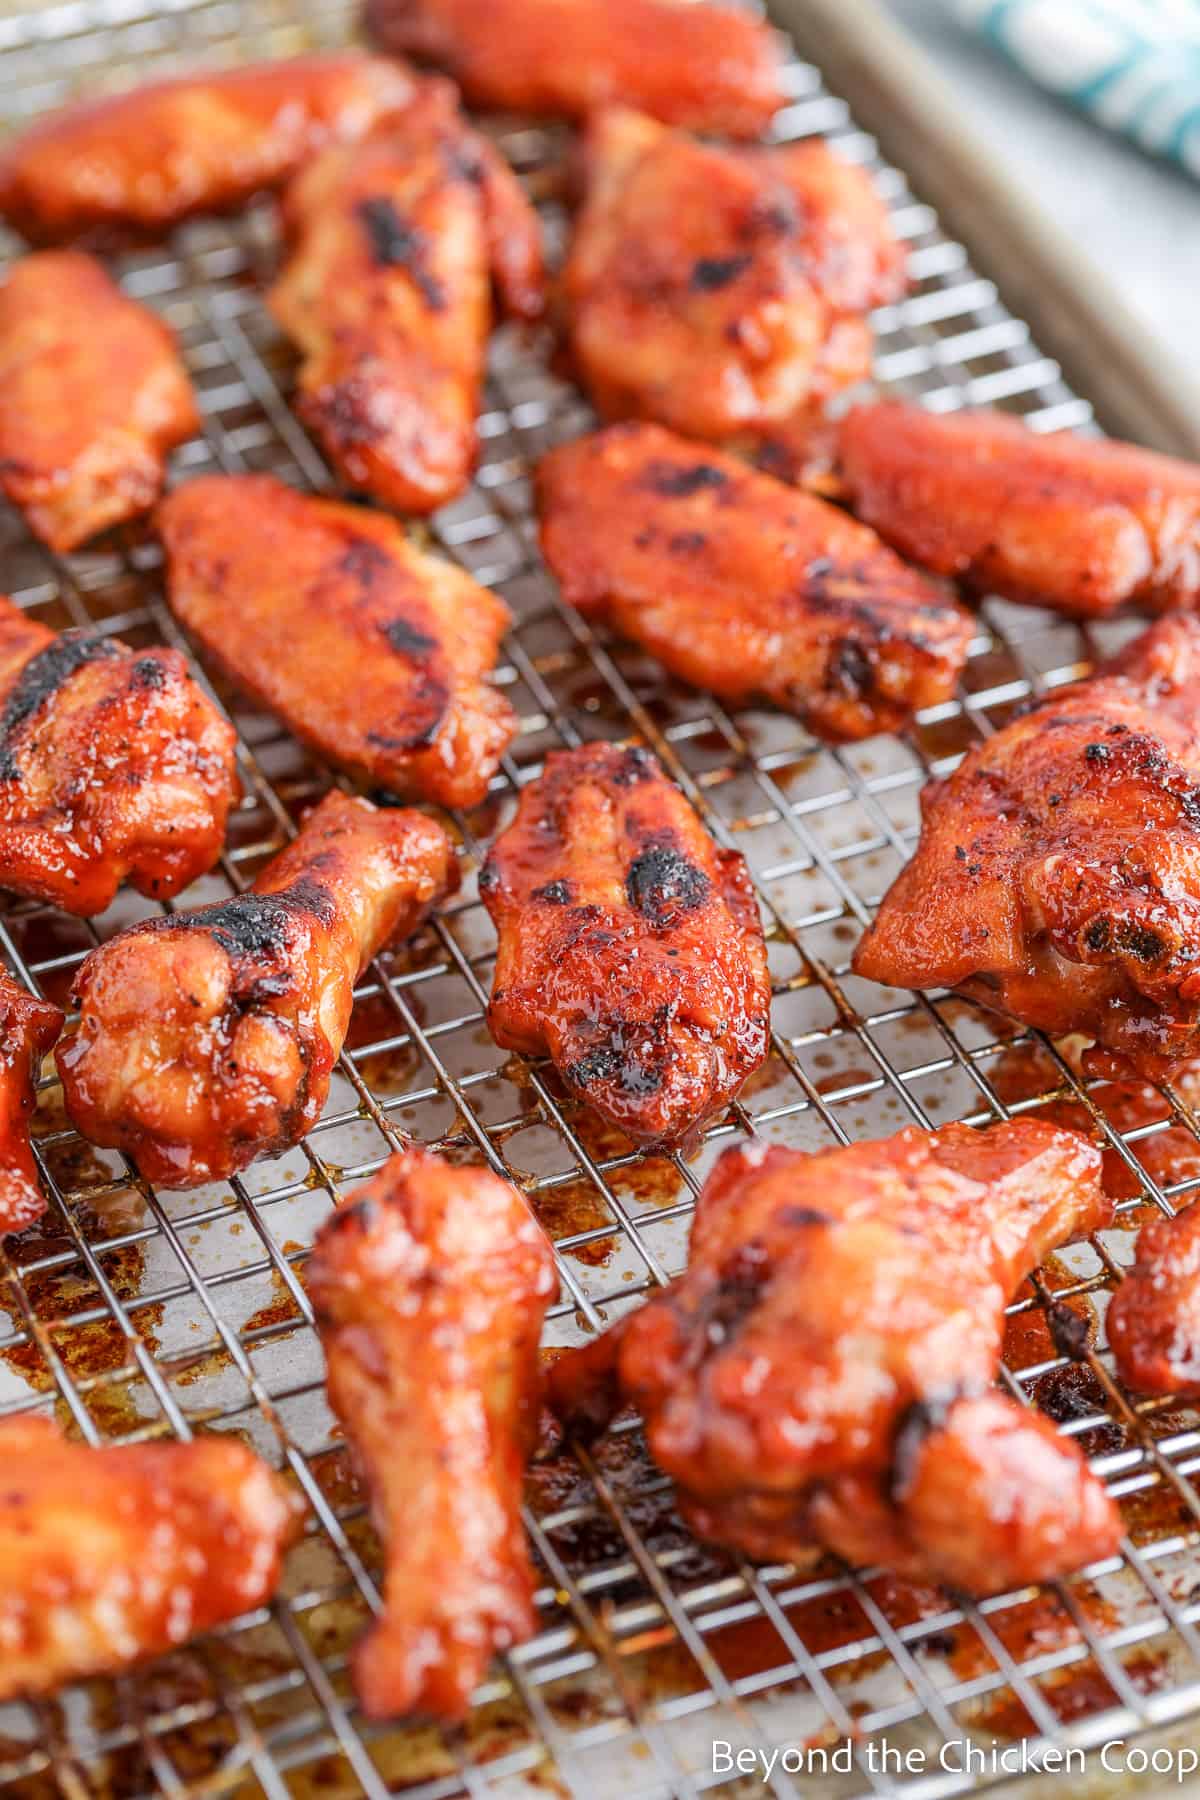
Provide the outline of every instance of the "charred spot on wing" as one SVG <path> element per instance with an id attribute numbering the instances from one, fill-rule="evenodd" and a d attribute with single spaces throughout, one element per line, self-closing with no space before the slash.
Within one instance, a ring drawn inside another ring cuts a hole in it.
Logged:
<path id="1" fill-rule="evenodd" d="M 899 1502 L 904 1499 L 915 1477 L 917 1464 L 929 1436 L 944 1427 L 955 1403 L 967 1394 L 966 1388 L 948 1388 L 944 1393 L 933 1393 L 914 1400 L 900 1413 L 893 1436 L 889 1486 L 893 1502 Z"/>
<path id="2" fill-rule="evenodd" d="M 643 481 L 646 487 L 660 496 L 686 498 L 707 490 L 717 490 L 725 487 L 730 479 L 722 469 L 706 463 L 681 465 L 655 459 L 646 466 Z"/>
<path id="3" fill-rule="evenodd" d="M 629 903 L 652 924 L 663 925 L 671 923 L 680 913 L 695 910 L 708 900 L 711 885 L 707 875 L 670 843 L 651 844 L 635 858 L 626 875 L 624 886 Z"/>
<path id="4" fill-rule="evenodd" d="M 393 568 L 392 560 L 380 546 L 368 539 L 355 538 L 350 541 L 338 562 L 338 572 L 365 589 L 371 588 L 380 577 L 391 572 Z"/>
<path id="5" fill-rule="evenodd" d="M 167 671 L 158 659 L 146 656 L 137 658 L 134 662 L 131 672 L 132 683 L 135 687 L 144 691 L 161 691 L 165 689 L 168 677 Z"/>
<path id="6" fill-rule="evenodd" d="M 308 916 L 327 928 L 333 924 L 336 911 L 332 895 L 322 884 L 303 876 L 287 888 L 275 894 L 247 893 L 190 914 L 182 913 L 146 921 L 152 929 L 206 930 L 231 958 L 261 958 L 281 956 L 290 944 L 294 920 Z"/>
<path id="7" fill-rule="evenodd" d="M 810 1205 L 797 1204 L 784 1207 L 778 1216 L 781 1223 L 798 1229 L 829 1224 L 832 1218 L 828 1213 Z"/>
<path id="8" fill-rule="evenodd" d="M 1096 954 L 1115 953 L 1128 955 L 1143 963 L 1152 963 L 1162 957 L 1170 947 L 1161 935 L 1148 926 L 1135 923 L 1116 923 L 1105 915 L 1100 915 L 1090 922 L 1083 934 L 1083 942 L 1086 949 Z"/>
<path id="9" fill-rule="evenodd" d="M 694 292 L 711 292 L 718 291 L 734 282 L 752 265 L 753 257 L 747 252 L 724 257 L 700 258 L 694 263 L 689 282 L 690 289 Z"/>
<path id="10" fill-rule="evenodd" d="M 717 1286 L 706 1296 L 697 1321 L 709 1345 L 716 1348 L 733 1337 L 757 1306 L 769 1278 L 769 1260 L 764 1246 L 753 1240 L 737 1249 L 720 1267 Z"/>
<path id="11" fill-rule="evenodd" d="M 532 891 L 531 898 L 553 905 L 570 905 L 572 898 L 571 884 L 565 880 L 554 880 Z"/>
<path id="12" fill-rule="evenodd" d="M 656 763 L 651 753 L 641 746 L 632 746 L 623 753 L 620 763 L 611 775 L 614 784 L 621 787 L 633 786 L 654 776 L 656 772 Z"/>
<path id="13" fill-rule="evenodd" d="M 65 631 L 25 663 L 7 697 L 0 715 L 0 780 L 16 780 L 20 774 L 11 741 L 21 727 L 83 667 L 93 662 L 114 660 L 124 654 L 123 647 L 113 639 L 91 635 L 76 628 Z"/>
<path id="14" fill-rule="evenodd" d="M 362 199 L 355 209 L 366 233 L 373 261 L 380 267 L 401 268 L 410 276 L 431 311 L 445 310 L 447 299 L 444 287 L 431 273 L 426 265 L 430 245 L 426 234 L 409 224 L 387 196 L 373 196 Z"/>
<path id="15" fill-rule="evenodd" d="M 426 657 L 436 651 L 439 646 L 437 638 L 415 626 L 404 617 L 398 617 L 380 626 L 381 631 L 392 649 L 400 655 L 415 659 Z"/>
<path id="16" fill-rule="evenodd" d="M 609 1082 L 619 1085 L 623 1092 L 632 1097 L 646 1097 L 656 1092 L 661 1087 L 662 1075 L 658 1069 L 647 1066 L 632 1056 L 626 1048 L 616 1043 L 597 1046 L 564 1067 L 563 1074 L 573 1085 L 585 1089 L 596 1083 Z"/>
<path id="17" fill-rule="evenodd" d="M 853 698 L 862 698 L 872 691 L 875 685 L 874 667 L 869 656 L 858 642 L 852 639 L 843 639 L 834 646 L 827 669 L 825 686 Z"/>
<path id="18" fill-rule="evenodd" d="M 407 702 L 407 709 L 413 717 L 412 727 L 407 731 L 392 733 L 371 730 L 366 733 L 366 741 L 381 749 L 401 752 L 425 749 L 435 742 L 444 722 L 450 703 L 449 687 L 444 680 L 426 671 L 419 670 Z"/>

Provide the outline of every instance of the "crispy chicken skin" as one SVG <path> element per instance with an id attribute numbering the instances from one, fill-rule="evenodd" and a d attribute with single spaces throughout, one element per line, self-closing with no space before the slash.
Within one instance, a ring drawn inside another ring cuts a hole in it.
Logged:
<path id="1" fill-rule="evenodd" d="M 492 1654 L 532 1635 L 534 1580 L 520 1519 L 522 1475 L 537 1421 L 539 1331 L 556 1280 L 550 1246 L 514 1188 L 484 1169 L 455 1167 L 416 1147 L 394 1157 L 325 1224 L 305 1273 L 327 1359 L 329 1398 L 367 1479 L 374 1519 L 385 1546 L 384 1613 L 352 1653 L 354 1685 L 367 1715 L 384 1718 L 418 1710 L 446 1719 L 462 1718 Z"/>
<path id="2" fill-rule="evenodd" d="M 394 60 L 344 51 L 185 76 L 72 106 L 47 116 L 10 140 L 0 153 L 0 214 L 32 244 L 80 242 L 105 249 L 162 235 L 191 214 L 235 210 L 258 191 L 278 186 L 326 143 L 357 139 L 381 117 L 407 104 L 414 90 L 412 73 Z"/>
<path id="3" fill-rule="evenodd" d="M 74 629 L 56 635 L 0 596 L 0 886 L 85 917 L 105 910 L 123 879 L 151 898 L 168 899 L 213 866 L 221 850 L 227 813 L 238 792 L 234 755 L 235 735 L 191 676 L 181 653 L 159 646 L 135 652 L 117 640 Z"/>
<path id="4" fill-rule="evenodd" d="M 58 1038 L 64 1018 L 59 1008 L 35 996 L 6 973 L 0 971 L 0 1236 L 20 1231 L 40 1217 L 46 1211 L 46 1201 L 39 1182 L 30 1142 L 30 1126 L 36 1103 L 36 1084 L 42 1060 Z"/>
<path id="5" fill-rule="evenodd" d="M 68 552 L 103 530 L 151 508 L 163 488 L 166 454 L 201 428 L 196 403 L 171 330 L 150 311 L 126 297 L 94 259 L 76 251 L 48 251 L 24 258 L 11 267 L 0 288 L 0 484 L 9 500 L 23 511 L 33 532 L 57 552 Z"/>
<path id="6" fill-rule="evenodd" d="M 1115 1508 L 1073 1444 L 1056 1436 L 1050 1424 L 991 1388 L 1001 1353 L 1005 1306 L 1025 1276 L 1054 1246 L 1107 1223 L 1111 1210 L 1099 1184 L 1100 1152 L 1075 1133 L 1023 1120 L 981 1133 L 956 1124 L 934 1135 L 910 1128 L 887 1140 L 810 1154 L 759 1143 L 725 1152 L 698 1198 L 687 1273 L 603 1336 L 557 1361 L 549 1372 L 552 1404 L 576 1430 L 596 1431 L 625 1399 L 641 1411 L 652 1455 L 678 1485 L 683 1515 L 699 1534 L 765 1559 L 801 1559 L 819 1544 L 857 1562 L 884 1563 L 904 1577 L 985 1593 L 1059 1575 L 1113 1551 L 1121 1528 Z"/>
<path id="7" fill-rule="evenodd" d="M 562 278 L 562 298 L 574 361 L 603 416 L 651 418 L 684 434 L 710 440 L 774 433 L 870 370 L 872 336 L 864 315 L 905 290 L 904 255 L 869 176 L 816 140 L 787 146 L 732 148 L 703 142 L 623 108 L 613 108 L 590 121 L 585 142 L 586 195 Z"/>
<path id="8" fill-rule="evenodd" d="M 362 144 L 327 149 L 302 171 L 287 192 L 283 212 L 291 253 L 268 299 L 277 319 L 302 350 L 298 408 L 344 480 L 398 511 L 429 512 L 462 492 L 474 466 L 485 357 L 491 322 L 491 271 L 506 307 L 520 317 L 536 317 L 542 305 L 541 227 L 509 167 L 463 120 L 450 84 L 429 80 L 406 112 L 381 124 Z"/>
<path id="9" fill-rule="evenodd" d="M 500 938 L 487 1023 L 500 1047 L 552 1058 L 568 1087 L 639 1144 L 690 1143 L 710 1116 L 724 1108 L 767 1054 L 771 989 L 757 904 L 743 857 L 717 848 L 686 800 L 647 752 L 598 743 L 548 756 L 542 776 L 523 791 L 514 821 L 496 842 L 479 876 L 479 890 Z"/>
<path id="10" fill-rule="evenodd" d="M 366 0 L 367 30 L 385 48 L 435 63 L 449 71 L 473 104 L 581 118 L 612 102 L 625 101 L 671 123 L 743 138 L 757 137 L 785 101 L 778 44 L 770 30 L 742 7 L 708 0 Z"/>
<path id="11" fill-rule="evenodd" d="M 491 669 L 510 616 L 503 601 L 452 564 L 415 547 L 395 521 L 363 508 L 305 496 L 267 476 L 213 477 L 194 480 L 176 490 L 159 509 L 158 522 L 167 553 L 169 601 L 176 615 L 216 665 L 327 760 L 389 792 L 451 806 L 470 806 L 481 800 L 518 723 L 506 699 L 482 678 Z"/>
<path id="12" fill-rule="evenodd" d="M 1121 1283 L 1106 1312 L 1106 1330 L 1120 1380 L 1135 1392 L 1158 1395 L 1172 1393 L 1193 1397 L 1200 1394 L 1200 1207 L 1193 1205 L 1173 1218 L 1159 1217 L 1143 1227 L 1137 1242 L 1135 1263 Z"/>
<path id="13" fill-rule="evenodd" d="M 800 717 L 823 739 L 851 740 L 902 727 L 915 710 L 949 698 L 974 631 L 970 617 L 933 582 L 905 565 L 871 532 L 838 509 L 716 451 L 701 448 L 655 426 L 629 423 L 565 445 L 545 456 L 536 475 L 543 551 L 567 601 L 645 647 L 673 673 L 737 706 L 762 696 Z"/>
<path id="14" fill-rule="evenodd" d="M 960 577 L 974 588 L 1083 617 L 1103 617 L 1128 603 L 1156 612 L 1196 608 L 1200 600 L 1200 467 L 1128 444 L 1063 433 L 1035 433 L 1013 416 L 983 412 L 936 415 L 897 401 L 853 409 L 840 424 L 839 441 L 841 483 L 854 510 L 900 551 L 936 572 Z"/>
<path id="15" fill-rule="evenodd" d="M 186 1443 L 156 1443 L 95 1449 L 65 1439 L 45 1417 L 24 1417 L 0 1421 L 0 1452 L 7 1473 L 0 1487 L 0 1700 L 50 1693 L 72 1680 L 122 1671 L 140 1659 L 171 1650 L 191 1638 L 266 1602 L 277 1585 L 283 1552 L 298 1530 L 298 1506 L 276 1475 L 247 1448 L 230 1437 L 208 1436 Z"/>
<path id="16" fill-rule="evenodd" d="M 298 837 L 266 866 L 249 892 L 209 906 L 142 921 L 100 946 L 82 964 L 73 991 L 82 1019 L 56 1050 L 68 1115 L 91 1142 L 125 1150 L 146 1178 L 174 1189 L 226 1178 L 261 1155 L 279 1153 L 302 1138 L 319 1117 L 350 1018 L 353 987 L 365 965 L 389 941 L 410 935 L 435 902 L 457 887 L 458 871 L 451 842 L 441 826 L 419 812 L 384 810 L 334 791 L 309 814 Z"/>
<path id="17" fill-rule="evenodd" d="M 1200 619 L 1180 615 L 1158 623 L 1092 677 L 1052 693 L 969 754 L 949 778 L 923 787 L 921 840 L 854 954 L 855 972 L 891 987 L 952 987 L 1055 1036 L 1077 1031 L 1095 1041 L 1084 1059 L 1085 1073 L 1162 1080 L 1200 1051 Z"/>

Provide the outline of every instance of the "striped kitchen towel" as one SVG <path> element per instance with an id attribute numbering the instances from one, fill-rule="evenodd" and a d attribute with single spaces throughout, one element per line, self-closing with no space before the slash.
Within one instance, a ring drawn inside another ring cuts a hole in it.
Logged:
<path id="1" fill-rule="evenodd" d="M 1177 161 L 1194 175 L 1200 175 L 1200 0 L 957 0 L 958 15 L 1036 80 L 1065 97 L 1103 125 L 1126 133 L 1145 149 Z"/>

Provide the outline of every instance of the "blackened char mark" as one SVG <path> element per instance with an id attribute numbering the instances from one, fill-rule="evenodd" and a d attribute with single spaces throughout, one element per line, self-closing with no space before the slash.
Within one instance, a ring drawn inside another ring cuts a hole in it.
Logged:
<path id="1" fill-rule="evenodd" d="M 623 1042 L 616 1040 L 607 1044 L 598 1045 L 564 1067 L 563 1074 L 574 1085 L 583 1089 L 597 1083 L 615 1083 L 627 1095 L 636 1098 L 649 1096 L 659 1089 L 662 1079 L 661 1071 L 637 1059 Z"/>
<path id="2" fill-rule="evenodd" d="M 889 1487 L 893 1501 L 899 1503 L 905 1498 L 915 1478 L 918 1461 L 929 1436 L 944 1427 L 955 1403 L 968 1394 L 966 1388 L 952 1388 L 940 1393 L 932 1393 L 912 1401 L 900 1414 L 893 1437 Z"/>
<path id="3" fill-rule="evenodd" d="M 711 883 L 705 872 L 690 861 L 672 844 L 662 843 L 649 846 L 634 859 L 625 878 L 625 891 L 630 904 L 653 925 L 664 926 L 675 923 L 681 913 L 690 912 L 704 905 L 709 896 Z"/>
<path id="4" fill-rule="evenodd" d="M 400 732 L 367 731 L 365 740 L 383 750 L 406 752 L 427 748 L 435 741 L 442 727 L 450 705 L 450 690 L 447 681 L 430 671 L 418 668 L 410 692 L 404 705 L 406 729 Z"/>
<path id="5" fill-rule="evenodd" d="M 414 625 L 405 617 L 398 617 L 381 626 L 381 630 L 391 648 L 401 655 L 416 660 L 426 658 L 439 648 L 438 639 Z"/>
<path id="6" fill-rule="evenodd" d="M 770 1273 L 768 1258 L 764 1246 L 752 1240 L 735 1251 L 723 1264 L 718 1272 L 716 1286 L 704 1294 L 695 1325 L 690 1327 L 689 1336 L 699 1326 L 700 1341 L 697 1347 L 701 1354 L 732 1339 L 758 1305 Z"/>
<path id="7" fill-rule="evenodd" d="M 551 905 L 570 905 L 572 900 L 571 884 L 564 880 L 554 880 L 532 891 L 531 898 Z"/>
<path id="8" fill-rule="evenodd" d="M 448 300 L 444 286 L 430 271 L 427 265 L 430 244 L 426 234 L 408 223 L 398 211 L 391 200 L 383 195 L 362 199 L 355 209 L 369 241 L 372 257 L 378 266 L 402 268 L 410 277 L 431 311 L 438 312 L 445 310 Z"/>
<path id="9" fill-rule="evenodd" d="M 0 780 L 18 780 L 20 775 L 13 740 L 22 727 L 84 666 L 93 662 L 113 660 L 124 655 L 123 647 L 112 639 L 91 635 L 79 629 L 70 629 L 60 635 L 23 665 L 0 711 Z"/>
<path id="10" fill-rule="evenodd" d="M 653 777 L 657 771 L 657 766 L 653 755 L 642 746 L 633 746 L 625 751 L 618 766 L 612 776 L 613 783 L 620 787 L 631 787 Z"/>
<path id="11" fill-rule="evenodd" d="M 322 884 L 304 876 L 279 892 L 266 895 L 250 892 L 196 911 L 163 916 L 145 921 L 141 928 L 156 931 L 182 930 L 207 932 L 232 959 L 278 959 L 287 952 L 295 919 L 307 916 L 327 928 L 333 924 L 336 910 L 332 895 Z"/>
<path id="12" fill-rule="evenodd" d="M 711 292 L 718 291 L 736 281 L 752 264 L 753 258 L 748 252 L 721 258 L 699 258 L 692 268 L 689 285 L 693 292 Z"/>
<path id="13" fill-rule="evenodd" d="M 710 464 L 702 463 L 685 466 L 674 464 L 661 460 L 654 460 L 647 465 L 643 479 L 646 487 L 660 496 L 671 498 L 688 498 L 706 490 L 718 490 L 726 487 L 729 477 L 720 469 Z"/>

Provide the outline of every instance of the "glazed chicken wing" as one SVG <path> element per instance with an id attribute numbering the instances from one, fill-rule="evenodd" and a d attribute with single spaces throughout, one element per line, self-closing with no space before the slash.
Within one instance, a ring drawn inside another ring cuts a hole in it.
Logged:
<path id="1" fill-rule="evenodd" d="M 190 675 L 182 654 L 159 646 L 136 652 L 116 640 L 73 629 L 57 635 L 0 597 L 0 886 L 85 917 L 105 910 L 126 878 L 148 897 L 169 898 L 213 866 L 220 852 L 228 809 L 239 791 L 234 758 L 235 735 Z"/>
<path id="2" fill-rule="evenodd" d="M 466 127 L 449 84 L 430 81 L 406 112 L 387 121 L 358 146 L 330 148 L 308 165 L 288 190 L 283 213 L 292 251 L 269 299 L 273 312 L 304 354 L 297 407 L 344 480 L 397 510 L 428 513 L 462 491 L 474 466 L 485 357 L 491 322 L 491 271 L 508 308 L 522 317 L 536 317 L 542 300 L 540 227 L 513 174 L 489 144 Z"/>
<path id="3" fill-rule="evenodd" d="M 232 1438 L 211 1436 L 185 1443 L 156 1443 L 93 1449 L 65 1439 L 47 1418 L 29 1417 L 0 1421 L 0 1452 L 7 1470 L 0 1491 L 0 1700 L 48 1693 L 76 1679 L 122 1671 L 143 1657 L 162 1653 L 269 1600 L 278 1582 L 282 1555 L 298 1528 L 298 1508 L 281 1481 L 249 1450 Z"/>
<path id="4" fill-rule="evenodd" d="M 549 1054 L 569 1087 L 638 1143 L 671 1144 L 691 1140 L 710 1116 L 725 1107 L 768 1051 L 770 988 L 764 943 L 749 873 L 740 854 L 718 849 L 687 802 L 647 752 L 598 743 L 548 756 L 541 778 L 523 791 L 515 819 L 493 848 L 479 876 L 479 891 L 497 929 L 499 943 L 488 1023 L 498 1045 L 532 1055 Z"/>
<path id="5" fill-rule="evenodd" d="M 1172 1393 L 1192 1398 L 1200 1393 L 1200 1208 L 1193 1204 L 1174 1218 L 1160 1217 L 1144 1226 L 1138 1238 L 1135 1263 L 1123 1279 L 1108 1308 L 1105 1323 L 1120 1380 L 1135 1392 L 1158 1395 Z"/>
<path id="6" fill-rule="evenodd" d="M 145 920 L 99 946 L 83 963 L 73 989 L 81 1020 L 56 1051 L 67 1113 L 93 1143 L 125 1150 L 146 1178 L 174 1189 L 226 1178 L 263 1154 L 278 1154 L 301 1139 L 321 1113 L 350 1018 L 353 988 L 367 962 L 390 940 L 410 935 L 435 902 L 458 886 L 453 846 L 441 826 L 417 811 L 380 810 L 334 791 L 309 815 L 298 837 L 266 866 L 249 892 L 199 909 Z"/>
<path id="7" fill-rule="evenodd" d="M 0 287 L 0 485 L 10 501 L 24 512 L 32 531 L 58 553 L 70 551 L 102 530 L 151 508 L 162 490 L 167 453 L 201 428 L 194 397 L 170 329 L 147 309 L 127 298 L 94 259 L 75 251 L 45 252 L 24 258 L 12 267 Z"/>
<path id="8" fill-rule="evenodd" d="M 436 63 L 452 74 L 471 103 L 521 111 L 582 117 L 611 102 L 626 101 L 668 122 L 737 137 L 757 137 L 784 101 L 779 49 L 771 31 L 742 6 L 715 0 L 366 0 L 367 27 L 383 47 Z"/>
<path id="9" fill-rule="evenodd" d="M 31 994 L 6 973 L 0 972 L 0 1237 L 23 1229 L 42 1215 L 47 1205 L 39 1182 L 30 1143 L 30 1126 L 36 1103 L 36 1084 L 43 1056 L 51 1049 L 63 1025 L 61 1009 Z"/>
<path id="10" fill-rule="evenodd" d="M 503 601 L 446 560 L 425 553 L 409 542 L 398 524 L 376 512 L 302 495 L 267 476 L 207 477 L 181 486 L 158 510 L 167 555 L 171 607 L 202 648 L 236 683 L 329 761 L 387 791 L 453 807 L 481 801 L 518 723 L 505 698 L 482 678 L 492 667 L 510 615 Z"/>
<path id="11" fill-rule="evenodd" d="M 212 71 L 144 86 L 52 113 L 11 139 L 0 153 L 0 214 L 32 244 L 78 241 L 105 248 L 162 235 L 191 214 L 235 210 L 257 192 L 281 184 L 324 144 L 358 138 L 379 119 L 409 102 L 414 88 L 412 73 L 391 59 L 346 52 Z"/>
<path id="12" fill-rule="evenodd" d="M 1200 467 L 1127 444 L 1063 432 L 1038 434 L 1010 415 L 979 412 L 935 415 L 913 406 L 892 402 L 851 410 L 838 432 L 842 486 L 855 511 L 899 550 L 935 572 L 960 577 L 972 587 L 1082 617 L 1104 617 L 1128 602 L 1158 612 L 1196 608 L 1200 600 Z"/>
<path id="13" fill-rule="evenodd" d="M 711 440 L 768 438 L 802 425 L 819 402 L 869 373 L 872 342 L 867 311 L 904 292 L 904 257 L 870 177 L 816 140 L 785 146 L 730 148 L 702 142 L 624 109 L 611 109 L 590 122 L 585 149 L 587 193 L 561 280 L 573 359 L 602 415 L 654 419 L 683 434 Z"/>
<path id="14" fill-rule="evenodd" d="M 758 1144 L 725 1152 L 699 1195 L 687 1273 L 608 1333 L 555 1363 L 550 1374 L 552 1403 L 575 1428 L 595 1431 L 626 1398 L 639 1407 L 653 1457 L 678 1485 L 684 1516 L 699 1534 L 765 1559 L 796 1559 L 822 1545 L 853 1561 L 885 1563 L 904 1577 L 984 1593 L 1055 1577 L 1114 1550 L 1120 1529 L 1117 1511 L 1073 1444 L 991 1386 L 1000 1358 L 1006 1304 L 1022 1280 L 1054 1246 L 1107 1223 L 1111 1211 L 1099 1183 L 1100 1151 L 1072 1132 L 1025 1120 L 981 1133 L 957 1124 L 934 1135 L 910 1128 L 890 1139 L 812 1154 Z"/>
<path id="15" fill-rule="evenodd" d="M 890 890 L 853 959 L 858 974 L 893 987 L 952 987 L 1056 1036 L 1076 1031 L 1095 1041 L 1083 1061 L 1086 1073 L 1161 1080 L 1200 1051 L 1200 620 L 1179 615 L 1158 624 L 1088 679 L 1052 693 L 969 753 L 950 777 L 922 790 L 922 830 L 917 850 Z"/>
<path id="16" fill-rule="evenodd" d="M 550 1246 L 514 1188 L 485 1170 L 453 1166 L 417 1147 L 395 1156 L 326 1223 L 305 1273 L 327 1360 L 329 1397 L 367 1481 L 386 1561 L 383 1615 L 352 1653 L 352 1676 L 363 1709 L 374 1718 L 420 1710 L 449 1720 L 462 1717 L 493 1653 L 528 1639 L 534 1628 L 534 1581 L 520 1519 L 522 1475 L 537 1421 L 539 1331 L 556 1280 Z"/>
<path id="17" fill-rule="evenodd" d="M 834 740 L 857 739 L 903 726 L 915 710 L 949 698 L 974 630 L 969 616 L 931 581 L 902 563 L 875 535 L 839 510 L 718 452 L 701 449 L 655 426 L 628 424 L 564 445 L 542 460 L 537 477 L 543 551 L 567 601 L 644 646 L 673 673 L 740 706 L 760 696 L 803 718 L 817 735 Z"/>

